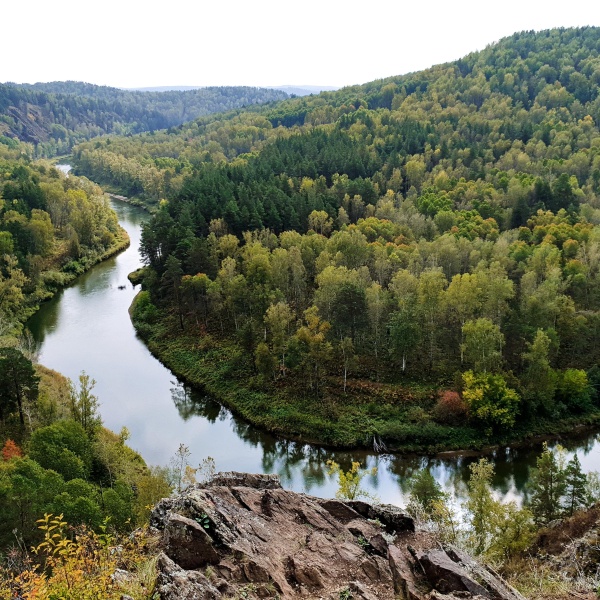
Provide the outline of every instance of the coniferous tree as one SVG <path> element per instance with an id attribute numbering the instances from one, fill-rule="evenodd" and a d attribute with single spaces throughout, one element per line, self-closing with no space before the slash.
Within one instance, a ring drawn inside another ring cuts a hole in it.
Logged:
<path id="1" fill-rule="evenodd" d="M 587 502 L 587 477 L 582 471 L 580 462 L 576 453 L 575 456 L 568 463 L 565 470 L 565 495 L 564 508 L 566 513 L 570 516 L 578 509 L 586 506 Z"/>
<path id="2" fill-rule="evenodd" d="M 33 402 L 37 399 L 39 378 L 36 374 L 32 362 L 25 357 L 20 351 L 14 348 L 0 348 L 0 419 L 4 419 L 15 407 L 18 411 L 20 423 L 24 428 L 24 406 L 26 402 Z"/>
<path id="3" fill-rule="evenodd" d="M 566 490 L 566 483 L 565 470 L 555 453 L 545 444 L 543 452 L 537 460 L 537 468 L 531 473 L 530 484 L 531 495 L 530 500 L 530 507 L 537 524 L 544 525 L 560 517 L 562 513 L 562 500 Z"/>

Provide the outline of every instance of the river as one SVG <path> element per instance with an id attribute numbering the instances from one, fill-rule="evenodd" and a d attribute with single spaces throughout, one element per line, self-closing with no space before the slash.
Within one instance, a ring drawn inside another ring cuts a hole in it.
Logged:
<path id="1" fill-rule="evenodd" d="M 217 469 L 280 474 L 284 487 L 325 497 L 334 496 L 337 485 L 327 474 L 326 460 L 331 459 L 347 467 L 351 460 L 359 460 L 363 466 L 378 467 L 377 475 L 364 478 L 363 487 L 383 501 L 401 505 L 405 504 L 407 480 L 415 471 L 427 465 L 436 479 L 458 502 L 463 497 L 470 464 L 476 457 L 465 455 L 432 458 L 415 456 L 377 455 L 364 451 L 338 452 L 282 440 L 258 430 L 239 419 L 208 397 L 185 388 L 170 371 L 154 358 L 136 335 L 129 318 L 128 309 L 136 293 L 126 276 L 142 264 L 138 250 L 142 223 L 150 216 L 143 210 L 114 199 L 110 202 L 131 239 L 131 246 L 119 255 L 97 265 L 45 304 L 28 322 L 28 326 L 41 348 L 39 361 L 76 381 L 82 370 L 97 381 L 94 392 L 99 398 L 101 415 L 105 426 L 117 432 L 125 425 L 131 434 L 128 444 L 139 452 L 149 464 L 166 465 L 182 443 L 191 451 L 190 461 L 194 467 L 206 456 L 214 457 Z M 521 500 L 530 471 L 541 448 L 501 449 L 492 455 L 496 470 L 494 485 L 498 495 L 510 499 Z M 600 470 L 600 445 L 593 435 L 568 444 L 571 451 L 577 451 L 585 471 Z"/>

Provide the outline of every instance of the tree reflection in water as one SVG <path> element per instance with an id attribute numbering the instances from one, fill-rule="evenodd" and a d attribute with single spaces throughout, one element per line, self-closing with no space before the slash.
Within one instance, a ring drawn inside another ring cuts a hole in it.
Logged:
<path id="1" fill-rule="evenodd" d="M 466 496 L 466 485 L 470 475 L 469 465 L 478 460 L 480 455 L 473 452 L 444 454 L 430 457 L 417 455 L 378 454 L 365 450 L 336 450 L 284 439 L 260 430 L 233 414 L 209 396 L 179 382 L 173 382 L 171 393 L 173 401 L 182 419 L 186 420 L 197 416 L 205 419 L 211 424 L 228 421 L 232 432 L 249 447 L 260 449 L 262 472 L 279 474 L 283 487 L 298 487 L 299 479 L 305 492 L 317 495 L 322 494 L 324 489 L 335 490 L 335 485 L 328 473 L 327 460 L 333 460 L 345 470 L 349 469 L 353 461 L 358 461 L 365 468 L 377 467 L 377 473 L 366 477 L 363 482 L 370 492 L 376 494 L 380 486 L 394 486 L 395 495 L 405 501 L 409 492 L 410 479 L 420 470 L 427 468 L 446 491 L 460 504 Z M 527 498 L 527 482 L 542 448 L 541 443 L 534 446 L 495 449 L 486 454 L 495 466 L 493 485 L 499 496 L 520 501 Z M 580 439 L 572 440 L 563 444 L 568 451 L 577 451 L 580 457 L 596 450 L 597 436 L 588 434 Z"/>

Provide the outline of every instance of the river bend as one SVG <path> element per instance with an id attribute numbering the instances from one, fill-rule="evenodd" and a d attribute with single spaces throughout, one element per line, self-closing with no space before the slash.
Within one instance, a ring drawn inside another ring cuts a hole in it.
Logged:
<path id="1" fill-rule="evenodd" d="M 366 467 L 378 466 L 378 474 L 364 479 L 364 486 L 383 501 L 402 505 L 406 498 L 406 482 L 412 473 L 428 464 L 435 478 L 458 500 L 462 499 L 469 472 L 468 466 L 475 458 L 461 455 L 444 458 L 410 457 L 371 454 L 363 451 L 337 452 L 278 439 L 247 424 L 209 398 L 185 388 L 170 371 L 154 358 L 136 335 L 128 315 L 128 309 L 136 293 L 126 277 L 142 264 L 138 251 L 142 224 L 149 216 L 143 210 L 113 199 L 112 205 L 132 241 L 130 247 L 120 254 L 97 265 L 44 305 L 28 322 L 28 326 L 41 347 L 40 362 L 76 381 L 83 370 L 97 381 L 94 391 L 99 398 L 101 415 L 105 425 L 117 433 L 124 425 L 130 432 L 129 444 L 150 464 L 166 465 L 181 443 L 189 447 L 193 466 L 209 455 L 213 457 L 219 470 L 278 473 L 285 487 L 326 497 L 335 495 L 336 484 L 326 475 L 326 460 L 331 459 L 348 466 L 351 460 L 358 460 Z M 531 468 L 540 449 L 515 449 L 498 450 L 493 456 L 496 467 L 495 487 L 499 495 L 520 500 Z M 600 470 L 600 447 L 594 435 L 568 445 L 578 453 L 585 471 Z"/>

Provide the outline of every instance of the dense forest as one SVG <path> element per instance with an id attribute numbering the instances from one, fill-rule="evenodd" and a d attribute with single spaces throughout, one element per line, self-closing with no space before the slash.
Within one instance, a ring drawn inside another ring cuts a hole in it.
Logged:
<path id="1" fill-rule="evenodd" d="M 600 156 L 599 29 L 584 28 L 517 34 L 464 59 L 410 75 L 218 117 L 207 117 L 170 131 L 81 145 L 74 151 L 80 170 L 99 181 L 107 181 L 158 205 L 158 212 L 145 229 L 141 248 L 148 266 L 142 278 L 147 291 L 138 302 L 134 317 L 155 352 L 190 380 L 209 385 L 245 416 L 272 429 L 334 444 L 380 444 L 414 448 L 473 445 L 523 435 L 529 430 L 555 427 L 561 418 L 596 419 L 597 413 L 600 306 L 598 271 Z M 241 385 L 232 392 L 223 382 L 237 381 Z"/>
<path id="2" fill-rule="evenodd" d="M 36 155 L 49 157 L 68 153 L 75 143 L 105 134 L 117 134 L 126 135 L 176 126 L 201 116 L 245 106 L 276 101 L 287 97 L 287 93 L 277 90 L 247 87 L 210 87 L 187 91 L 139 92 L 77 82 L 54 82 L 33 84 L 0 84 L 0 140 L 9 144 L 17 140 L 34 143 Z"/>
<path id="3" fill-rule="evenodd" d="M 101 189 L 95 184 L 84 178 L 66 177 L 48 162 L 32 162 L 26 157 L 31 148 L 23 144 L 14 150 L 0 143 L 0 314 L 1 332 L 12 332 L 20 330 L 20 324 L 37 309 L 40 303 L 95 263 L 123 248 L 128 244 L 127 234 L 118 226 L 116 217 Z"/>
<path id="4" fill-rule="evenodd" d="M 200 385 L 252 422 L 279 433 L 332 445 L 418 450 L 473 447 L 600 422 L 600 130 L 600 28 L 521 33 L 456 62 L 362 86 L 201 119 L 160 132 L 86 142 L 74 149 L 79 172 L 137 196 L 157 213 L 144 228 L 141 249 L 146 266 L 130 278 L 144 287 L 132 307 L 133 322 L 152 350 L 177 373 Z M 76 383 L 35 363 L 35 348 L 21 324 L 42 300 L 94 263 L 127 243 L 99 187 L 85 178 L 65 177 L 49 163 L 30 161 L 34 155 L 57 153 L 102 130 L 80 128 L 71 108 L 59 118 L 47 101 L 48 121 L 68 132 L 33 146 L 4 135 L 0 142 L 0 499 L 5 509 L 0 531 L 0 550 L 0 597 L 155 597 L 155 548 L 141 527 L 153 502 L 215 467 L 210 461 L 192 470 L 183 444 L 169 468 L 150 468 L 126 445 L 128 431 L 113 434 L 102 427 L 93 380 L 83 372 Z M 563 517 L 571 540 L 597 512 L 576 513 L 595 504 L 600 486 L 597 474 L 584 475 L 578 458 L 545 447 L 529 482 L 527 506 L 499 502 L 492 494 L 493 466 L 484 459 L 473 462 L 461 516 L 426 468 L 411 478 L 408 512 L 441 543 L 453 543 L 502 568 L 522 590 L 536 597 L 571 595 L 572 589 L 593 590 L 597 577 L 578 568 L 556 578 L 557 564 L 538 556 L 557 532 L 537 531 Z M 25 93 L 56 98 L 76 94 L 78 106 L 111 106 L 111 89 L 67 83 L 31 86 Z M 330 462 L 339 483 L 338 497 L 356 499 L 365 472 L 354 462 L 348 472 Z M 133 133 L 153 126 L 135 121 L 133 109 L 114 132 Z M 14 134 L 19 120 L 4 119 L 0 131 Z"/>

